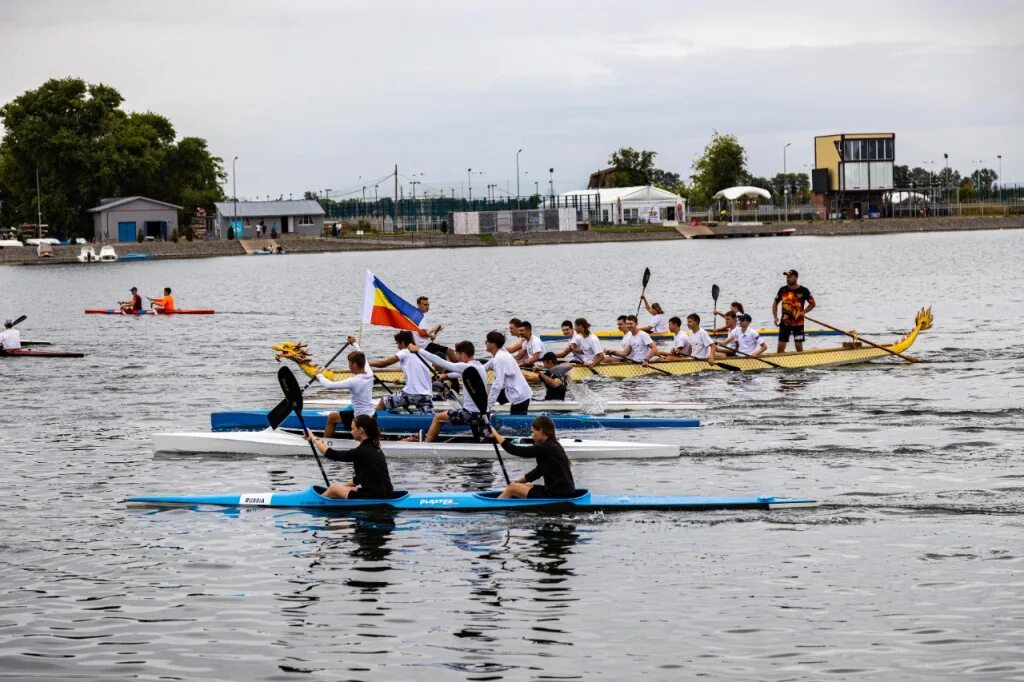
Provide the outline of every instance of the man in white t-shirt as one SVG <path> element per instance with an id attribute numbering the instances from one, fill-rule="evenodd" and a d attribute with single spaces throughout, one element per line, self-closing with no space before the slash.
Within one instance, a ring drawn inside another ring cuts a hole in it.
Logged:
<path id="1" fill-rule="evenodd" d="M 422 358 L 408 350 L 408 346 L 413 344 L 413 333 L 408 330 L 401 330 L 393 336 L 399 351 L 394 355 L 386 359 L 370 361 L 370 366 L 374 368 L 385 368 L 397 362 L 401 365 L 405 378 L 405 384 L 400 392 L 386 395 L 378 402 L 377 409 L 393 410 L 404 407 L 409 407 L 424 413 L 433 413 L 432 385 L 430 368 Z"/>
<path id="2" fill-rule="evenodd" d="M 518 364 L 522 367 L 530 367 L 539 362 L 541 357 L 544 353 L 544 346 L 539 336 L 534 336 L 532 330 L 532 324 L 528 321 L 522 321 L 519 326 L 520 336 L 522 343 L 522 347 L 515 356 Z"/>
<path id="3" fill-rule="evenodd" d="M 517 415 L 527 414 L 532 392 L 520 368 L 510 353 L 503 347 L 506 341 L 505 335 L 497 331 L 491 331 L 486 336 L 485 348 L 493 357 L 484 365 L 484 369 L 493 371 L 493 379 L 488 396 L 487 412 L 491 412 L 495 403 L 511 403 L 510 414 Z"/>
<path id="4" fill-rule="evenodd" d="M 767 350 L 767 344 L 763 340 L 758 331 L 750 326 L 752 318 L 749 314 L 744 313 L 739 316 L 740 326 L 732 331 L 726 341 L 727 344 L 731 341 L 736 344 L 738 349 L 741 354 L 755 357 L 761 354 Z"/>
<path id="5" fill-rule="evenodd" d="M 444 424 L 461 425 L 469 426 L 477 440 L 482 440 L 483 432 L 483 421 L 476 405 L 463 382 L 461 408 L 436 412 L 425 437 L 426 443 L 435 441 Z M 475 360 L 475 348 L 471 342 L 464 340 L 454 345 L 454 362 L 425 351 L 421 351 L 423 357 L 446 372 L 446 377 L 461 377 L 467 372 L 477 372 L 484 386 L 487 387 L 487 376 L 482 365 Z M 415 441 L 417 437 L 413 436 L 405 439 Z"/>
<path id="6" fill-rule="evenodd" d="M 565 350 L 555 356 L 560 358 L 570 355 L 569 361 L 579 363 L 591 367 L 604 361 L 605 357 L 605 351 L 596 335 L 591 332 L 590 325 L 586 318 L 576 318 L 572 326 L 574 331 Z"/>
<path id="7" fill-rule="evenodd" d="M 15 328 L 12 320 L 8 319 L 4 323 L 4 329 L 0 334 L 0 347 L 4 350 L 21 350 L 21 338 L 20 331 Z"/>
<path id="8" fill-rule="evenodd" d="M 691 356 L 692 348 L 686 333 L 683 329 L 681 320 L 678 316 L 674 316 L 669 319 L 669 330 L 673 335 L 672 346 L 670 350 L 666 351 L 659 351 L 658 355 L 669 360 L 682 358 Z"/>
<path id="9" fill-rule="evenodd" d="M 686 324 L 690 332 L 688 339 L 691 349 L 690 356 L 697 359 L 705 359 L 712 363 L 714 362 L 714 344 L 710 336 L 707 331 L 700 327 L 700 316 L 696 313 L 692 313 L 687 316 Z"/>
<path id="10" fill-rule="evenodd" d="M 721 352 L 725 356 L 735 355 L 735 351 L 738 346 L 738 342 L 732 337 L 733 332 L 739 328 L 737 323 L 738 315 L 734 311 L 730 310 L 723 315 L 724 323 L 723 331 L 725 331 L 726 335 L 723 341 L 716 343 L 716 353 Z"/>
<path id="11" fill-rule="evenodd" d="M 623 338 L 623 348 L 618 351 L 609 351 L 609 354 L 613 354 L 646 366 L 649 360 L 657 354 L 657 347 L 648 333 L 639 328 L 637 319 L 635 315 L 628 315 L 627 320 L 627 332 Z"/>
<path id="12" fill-rule="evenodd" d="M 667 318 L 659 302 L 649 303 L 645 295 L 642 294 L 641 299 L 647 310 L 652 316 L 650 325 L 641 328 L 642 330 L 653 333 L 663 333 L 669 331 Z"/>
<path id="13" fill-rule="evenodd" d="M 333 438 L 337 424 L 341 423 L 346 430 L 350 429 L 354 416 L 363 415 L 375 417 L 375 407 L 373 396 L 374 375 L 366 362 L 366 358 L 354 337 L 350 336 L 348 342 L 353 351 L 348 354 L 347 358 L 350 377 L 340 381 L 327 380 L 320 370 L 315 377 L 326 390 L 348 390 L 351 396 L 349 409 L 329 413 L 324 431 L 324 438 Z"/>
<path id="14" fill-rule="evenodd" d="M 555 353 L 557 359 L 564 359 L 569 362 L 576 363 L 582 362 L 581 356 L 577 353 L 575 344 L 579 336 L 576 332 L 572 320 L 564 320 L 561 325 L 561 330 L 567 343 L 563 350 Z"/>

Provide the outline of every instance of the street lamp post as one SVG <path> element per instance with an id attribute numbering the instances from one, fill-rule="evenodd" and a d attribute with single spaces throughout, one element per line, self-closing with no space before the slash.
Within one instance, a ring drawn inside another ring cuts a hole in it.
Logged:
<path id="1" fill-rule="evenodd" d="M 330 205 L 329 194 L 332 190 L 329 188 L 324 189 L 325 195 L 325 202 L 328 213 L 328 217 L 332 217 L 330 209 Z"/>
<path id="2" fill-rule="evenodd" d="M 235 156 L 232 162 L 233 199 L 233 213 L 232 224 L 230 230 L 234 228 L 235 223 L 237 223 L 237 182 L 236 163 L 239 157 Z"/>
<path id="3" fill-rule="evenodd" d="M 520 195 L 520 184 L 519 161 L 519 154 L 524 150 L 519 149 L 516 154 L 516 166 L 517 188 L 517 192 L 516 197 L 518 202 Z"/>
<path id="4" fill-rule="evenodd" d="M 471 179 L 472 169 L 468 167 L 467 172 L 468 199 L 470 201 L 472 201 L 472 196 Z"/>
<path id="5" fill-rule="evenodd" d="M 1002 166 L 1001 162 L 1002 158 L 1001 154 L 997 155 L 999 169 L 999 173 L 998 178 L 1000 190 L 1000 202 L 1002 199 L 1002 190 L 1004 183 L 1002 173 Z"/>
<path id="6" fill-rule="evenodd" d="M 784 168 L 783 174 L 784 196 L 784 200 L 785 222 L 788 222 L 788 205 L 789 187 L 787 169 L 787 148 L 792 144 L 787 142 L 784 146 L 783 152 Z"/>
<path id="7" fill-rule="evenodd" d="M 553 201 L 554 198 L 553 175 L 555 169 L 553 167 L 549 169 L 549 191 Z"/>
<path id="8" fill-rule="evenodd" d="M 410 182 L 412 189 L 412 200 L 415 201 L 416 197 L 416 186 L 417 184 L 421 184 L 421 181 L 412 180 Z"/>

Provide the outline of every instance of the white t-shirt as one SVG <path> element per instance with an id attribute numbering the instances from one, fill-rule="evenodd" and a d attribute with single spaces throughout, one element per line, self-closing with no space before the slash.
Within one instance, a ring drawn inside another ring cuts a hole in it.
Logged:
<path id="1" fill-rule="evenodd" d="M 713 342 L 707 331 L 703 329 L 699 329 L 688 337 L 692 350 L 691 357 L 699 359 L 706 359 L 708 355 L 708 351 Z"/>
<path id="2" fill-rule="evenodd" d="M 488 397 L 488 412 L 492 409 L 501 390 L 505 390 L 506 397 L 513 405 L 529 400 L 532 396 L 532 391 L 515 359 L 504 349 L 499 349 L 483 368 L 487 370 L 493 370 L 493 380 Z"/>
<path id="3" fill-rule="evenodd" d="M 657 314 L 651 317 L 651 325 L 653 333 L 661 333 L 669 331 L 668 322 L 666 316 L 663 314 Z"/>
<path id="4" fill-rule="evenodd" d="M 417 357 L 407 349 L 402 349 L 396 353 L 405 376 L 405 386 L 402 392 L 412 395 L 432 395 L 432 377 L 428 366 L 425 361 Z"/>
<path id="5" fill-rule="evenodd" d="M 630 332 L 628 336 L 624 336 L 624 345 L 629 346 L 629 358 L 635 361 L 641 362 L 645 360 L 650 351 L 649 347 L 653 342 L 650 336 L 647 332 L 641 330 L 634 334 Z"/>
<path id="6" fill-rule="evenodd" d="M 738 350 L 745 354 L 752 354 L 759 348 L 762 342 L 762 338 L 757 330 L 750 325 L 745 333 L 739 326 L 730 335 L 730 339 L 735 340 L 738 344 Z"/>
<path id="7" fill-rule="evenodd" d="M 20 331 L 13 327 L 11 328 L 0 331 L 0 345 L 6 350 L 14 350 L 21 349 L 21 338 Z"/>
<path id="8" fill-rule="evenodd" d="M 544 353 L 544 345 L 539 336 L 534 335 L 528 340 L 522 339 L 523 343 L 522 350 L 525 351 L 522 355 L 521 360 L 524 361 L 528 359 L 535 354 L 537 355 L 537 362 Z"/>
<path id="9" fill-rule="evenodd" d="M 413 332 L 414 339 L 414 343 L 421 348 L 425 348 L 427 344 L 431 343 L 432 341 L 429 336 L 423 336 L 418 330 Z M 419 324 L 419 329 L 421 329 L 429 332 L 431 328 L 430 324 L 424 315 Z"/>
<path id="10" fill-rule="evenodd" d="M 604 350 L 598 338 L 595 334 L 591 333 L 589 336 L 585 337 L 577 333 L 573 338 L 573 342 L 576 346 L 579 352 L 580 357 L 584 363 L 592 363 L 597 355 L 604 353 Z"/>
<path id="11" fill-rule="evenodd" d="M 328 390 L 348 390 L 351 395 L 351 406 L 355 415 L 368 415 L 372 416 L 375 412 L 376 402 L 373 398 L 374 375 L 368 365 L 363 372 L 341 381 L 331 381 L 319 374 L 317 378 L 320 384 Z"/>
<path id="12" fill-rule="evenodd" d="M 672 343 L 673 350 L 679 349 L 684 352 L 692 348 L 692 347 L 685 331 L 681 329 L 675 336 Z"/>
<path id="13" fill-rule="evenodd" d="M 741 329 L 738 325 L 731 330 L 729 330 L 724 340 L 720 341 L 721 345 L 734 349 L 738 347 L 738 342 L 736 337 L 736 333 Z"/>
<path id="14" fill-rule="evenodd" d="M 482 365 L 476 361 L 468 362 L 452 362 L 426 351 L 420 351 L 421 356 L 436 365 L 443 368 L 449 376 L 461 377 L 468 371 L 475 371 L 480 375 L 483 385 L 487 387 L 487 377 Z M 461 401 L 462 408 L 469 412 L 478 413 L 479 411 L 469 392 L 465 387 L 465 383 L 463 382 Z"/>

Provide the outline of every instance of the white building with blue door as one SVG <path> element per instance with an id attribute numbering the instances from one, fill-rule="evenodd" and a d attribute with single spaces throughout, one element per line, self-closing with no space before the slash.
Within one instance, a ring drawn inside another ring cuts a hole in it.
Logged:
<path id="1" fill-rule="evenodd" d="M 94 218 L 94 242 L 136 242 L 140 229 L 147 239 L 160 240 L 168 239 L 172 233 L 178 229 L 178 217 L 181 206 L 141 196 L 102 199 L 99 206 L 89 209 Z"/>
<path id="2" fill-rule="evenodd" d="M 317 200 L 297 200 L 255 201 L 233 201 L 215 202 L 216 214 L 216 235 L 222 238 L 227 238 L 230 230 L 233 238 L 254 238 L 258 236 L 257 232 L 261 231 L 264 238 L 269 237 L 272 230 L 278 234 L 294 234 L 310 236 L 323 236 L 324 210 Z"/>

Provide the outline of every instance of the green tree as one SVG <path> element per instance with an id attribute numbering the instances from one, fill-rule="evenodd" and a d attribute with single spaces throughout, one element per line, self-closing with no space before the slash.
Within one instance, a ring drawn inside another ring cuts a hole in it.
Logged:
<path id="1" fill-rule="evenodd" d="M 693 166 L 691 200 L 707 205 L 715 193 L 725 188 L 737 185 L 749 177 L 746 167 L 746 152 L 734 135 L 723 135 L 714 130 L 711 140 L 705 148 L 702 156 L 694 161 Z"/>
<path id="2" fill-rule="evenodd" d="M 36 222 L 36 173 L 38 169 L 43 219 L 61 237 L 91 235 L 92 221 L 87 211 L 105 197 L 143 195 L 184 206 L 186 214 L 201 206 L 213 210 L 212 202 L 224 197 L 219 185 L 226 179 L 220 159 L 210 154 L 203 139 L 187 137 L 176 143 L 173 125 L 164 117 L 153 112 L 129 113 L 122 110 L 123 97 L 113 88 L 102 84 L 88 84 L 83 79 L 68 78 L 49 80 L 37 89 L 26 92 L 0 108 L 5 134 L 0 144 L 0 196 L 5 197 L 4 218 L 14 221 Z"/>
<path id="3" fill-rule="evenodd" d="M 630 147 L 624 147 L 612 153 L 608 163 L 615 169 L 609 175 L 606 181 L 606 187 L 625 187 L 645 185 L 652 185 L 682 195 L 686 189 L 679 174 L 655 167 L 654 162 L 657 152 L 645 150 L 636 150 Z"/>

